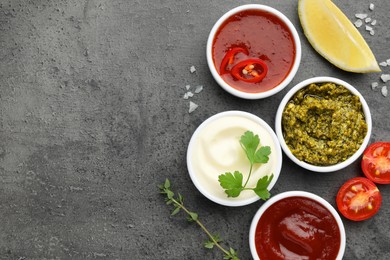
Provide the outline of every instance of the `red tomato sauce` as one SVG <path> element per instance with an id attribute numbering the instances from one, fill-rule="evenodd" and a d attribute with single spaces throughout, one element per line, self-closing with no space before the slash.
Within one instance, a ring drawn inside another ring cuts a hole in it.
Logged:
<path id="1" fill-rule="evenodd" d="M 313 259 L 332 260 L 336 259 L 340 247 L 341 239 L 340 232 L 336 220 L 326 208 L 314 200 L 302 197 L 290 197 L 281 200 L 275 203 L 268 208 L 261 217 L 256 227 L 255 238 L 256 249 L 260 259 L 270 259 L 274 260 L 283 259 Z"/>
<path id="2" fill-rule="evenodd" d="M 238 90 L 250 93 L 255 93 L 264 92 L 273 88 L 285 79 L 293 66 L 295 57 L 295 45 L 292 34 L 286 24 L 273 14 L 264 11 L 256 10 L 245 10 L 234 15 L 226 20 L 219 28 L 214 39 L 212 51 L 214 63 L 217 70 L 225 82 Z M 264 61 L 268 67 L 268 71 L 266 76 L 261 82 L 253 83 L 244 82 L 233 77 L 231 73 L 226 73 L 222 74 L 220 70 L 221 63 L 227 52 L 234 47 L 241 47 L 247 49 L 250 54 L 238 53 L 235 57 L 235 63 L 251 58 L 258 58 Z"/>

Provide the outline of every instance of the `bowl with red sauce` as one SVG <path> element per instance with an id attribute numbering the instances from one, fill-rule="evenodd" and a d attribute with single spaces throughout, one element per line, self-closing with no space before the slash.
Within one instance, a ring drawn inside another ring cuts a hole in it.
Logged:
<path id="1" fill-rule="evenodd" d="M 334 208 L 324 199 L 312 193 L 301 191 L 288 191 L 274 196 L 263 204 L 257 212 L 251 223 L 249 239 L 251 253 L 254 259 L 318 259 L 341 260 L 344 254 L 346 242 L 346 238 L 344 226 L 340 217 Z"/>
<path id="2" fill-rule="evenodd" d="M 250 4 L 237 7 L 224 14 L 214 25 L 209 35 L 207 43 L 207 59 L 209 68 L 214 78 L 221 87 L 231 94 L 246 99 L 260 99 L 276 94 L 289 84 L 297 72 L 301 58 L 301 43 L 297 32 L 294 26 L 286 16 L 272 7 L 258 4 Z"/>

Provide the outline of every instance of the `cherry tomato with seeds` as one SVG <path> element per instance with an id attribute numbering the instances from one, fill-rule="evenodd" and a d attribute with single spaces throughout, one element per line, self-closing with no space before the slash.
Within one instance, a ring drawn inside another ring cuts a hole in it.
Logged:
<path id="1" fill-rule="evenodd" d="M 376 183 L 381 184 L 390 184 L 390 142 L 379 142 L 371 144 L 364 152 L 362 160 L 361 165 L 363 172 L 367 178 Z"/>
<path id="2" fill-rule="evenodd" d="M 366 178 L 361 177 L 357 177 L 349 180 L 341 186 L 338 192 L 336 199 L 337 206 L 342 215 L 351 220 L 356 221 L 366 220 L 366 219 L 370 218 L 378 212 L 382 201 L 382 197 L 379 190 L 373 182 Z"/>

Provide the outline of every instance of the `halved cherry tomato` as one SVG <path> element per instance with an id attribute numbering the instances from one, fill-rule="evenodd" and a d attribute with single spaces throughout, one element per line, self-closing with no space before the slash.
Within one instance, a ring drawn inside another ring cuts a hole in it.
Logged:
<path id="1" fill-rule="evenodd" d="M 341 187 L 338 192 L 336 200 L 339 211 L 347 218 L 354 221 L 359 221 L 367 219 L 371 217 L 377 213 L 380 207 L 382 201 L 382 197 L 378 189 L 375 184 L 366 178 L 361 177 L 357 177 L 349 180 L 345 183 Z"/>
<path id="2" fill-rule="evenodd" d="M 220 70 L 220 75 L 227 73 L 228 73 L 227 66 L 233 64 L 234 62 L 234 58 L 236 54 L 241 52 L 247 55 L 249 54 L 248 50 L 244 48 L 238 47 L 234 47 L 227 52 L 223 59 L 221 63 Z"/>
<path id="3" fill-rule="evenodd" d="M 268 67 L 264 61 L 260 59 L 252 58 L 253 59 L 248 59 L 240 62 L 233 67 L 231 71 L 232 76 L 238 80 L 239 80 L 250 83 L 256 83 L 262 81 L 262 80 L 266 75 L 268 71 Z"/>
<path id="4" fill-rule="evenodd" d="M 370 145 L 364 152 L 361 164 L 362 169 L 366 177 L 372 181 L 376 183 L 383 184 L 390 184 L 390 142 L 378 142 Z"/>

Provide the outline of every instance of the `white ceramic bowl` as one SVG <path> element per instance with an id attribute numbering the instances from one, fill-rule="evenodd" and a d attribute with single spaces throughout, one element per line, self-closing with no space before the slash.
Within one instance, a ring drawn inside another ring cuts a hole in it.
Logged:
<path id="1" fill-rule="evenodd" d="M 284 14 L 277 10 L 271 7 L 265 5 L 255 4 L 249 4 L 245 5 L 239 6 L 231 10 L 226 13 L 216 22 L 211 31 L 208 38 L 206 50 L 207 62 L 212 75 L 219 85 L 229 93 L 241 98 L 248 99 L 260 99 L 268 97 L 277 93 L 287 86 L 291 81 L 295 75 L 299 67 L 301 59 L 301 45 L 299 36 L 294 26 L 288 18 Z M 259 10 L 268 12 L 278 17 L 282 21 L 284 22 L 289 29 L 292 35 L 293 39 L 295 43 L 295 49 L 296 53 L 294 63 L 288 75 L 280 84 L 269 90 L 265 92 L 257 93 L 249 93 L 237 90 L 224 81 L 217 71 L 214 63 L 212 53 L 212 49 L 213 41 L 217 32 L 219 28 L 227 19 L 235 14 L 245 10 Z"/>
<path id="2" fill-rule="evenodd" d="M 237 165 L 244 168 L 241 172 L 243 173 L 245 182 L 245 177 L 248 173 L 250 164 L 239 142 L 240 137 L 245 131 L 249 130 L 259 135 L 261 146 L 271 146 L 271 152 L 268 162 L 262 165 L 253 171 L 249 184 L 254 187 L 258 179 L 263 176 L 273 174 L 273 178 L 267 190 L 271 190 L 278 178 L 282 167 L 282 153 L 279 142 L 276 135 L 268 124 L 260 118 L 250 113 L 239 111 L 225 111 L 212 116 L 203 122 L 195 131 L 190 141 L 187 152 L 187 168 L 192 181 L 198 190 L 206 197 L 216 203 L 226 206 L 245 206 L 260 199 L 253 191 L 243 191 L 240 196 L 236 198 L 227 197 L 218 181 L 218 176 L 227 172 L 234 172 Z M 206 150 L 202 149 L 204 147 L 208 148 Z"/>
<path id="3" fill-rule="evenodd" d="M 259 221 L 264 212 L 272 205 L 278 201 L 286 198 L 293 197 L 302 197 L 311 199 L 317 202 L 326 208 L 332 215 L 336 221 L 340 232 L 340 248 L 336 260 L 342 260 L 344 254 L 346 243 L 346 235 L 344 226 L 342 221 L 339 215 L 332 205 L 322 198 L 315 194 L 303 191 L 289 191 L 278 194 L 272 197 L 263 204 L 259 209 L 255 215 L 251 223 L 250 231 L 249 236 L 249 240 L 250 248 L 252 256 L 255 260 L 259 259 L 256 248 L 255 239 L 256 228 Z"/>
<path id="4" fill-rule="evenodd" d="M 331 77 L 314 77 L 301 82 L 292 88 L 285 96 L 282 100 L 278 108 L 275 121 L 275 130 L 280 142 L 282 148 L 286 155 L 294 162 L 302 167 L 311 171 L 318 172 L 331 172 L 336 171 L 342 169 L 346 167 L 352 163 L 360 157 L 364 151 L 370 139 L 372 128 L 372 121 L 370 111 L 368 106 L 365 100 L 358 90 L 348 83 L 339 79 Z M 285 141 L 283 136 L 282 121 L 282 117 L 283 111 L 285 107 L 288 102 L 297 91 L 307 86 L 312 83 L 324 83 L 329 82 L 344 86 L 346 88 L 353 94 L 359 97 L 362 104 L 363 111 L 365 116 L 365 120 L 367 124 L 367 133 L 359 149 L 350 157 L 346 160 L 340 163 L 334 165 L 326 166 L 318 166 L 310 164 L 300 160 L 294 156 L 288 147 Z"/>

